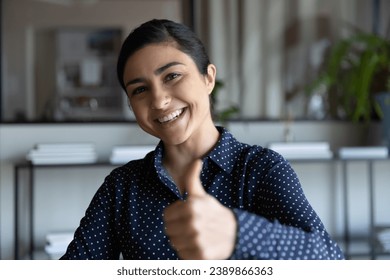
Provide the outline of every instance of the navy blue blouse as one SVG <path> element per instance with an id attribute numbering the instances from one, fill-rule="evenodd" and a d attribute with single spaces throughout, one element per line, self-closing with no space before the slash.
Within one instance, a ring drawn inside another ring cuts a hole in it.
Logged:
<path id="1" fill-rule="evenodd" d="M 253 146 L 238 142 L 226 129 L 218 128 L 221 134 L 219 141 L 213 150 L 203 158 L 203 168 L 201 174 L 202 184 L 208 193 L 233 210 L 238 222 L 237 240 L 231 259 L 343 259 L 343 254 L 339 247 L 329 236 L 322 222 L 306 199 L 296 174 L 286 160 L 276 152 L 259 146 Z M 185 199 L 163 167 L 162 162 L 164 146 L 161 141 L 155 150 L 146 155 L 143 159 L 131 161 L 125 165 L 114 169 L 107 177 L 93 198 L 75 233 L 73 241 L 69 245 L 65 254 L 61 259 L 118 259 L 121 253 L 124 259 L 178 259 L 178 255 L 172 247 L 164 231 L 163 209 L 178 199 Z"/>

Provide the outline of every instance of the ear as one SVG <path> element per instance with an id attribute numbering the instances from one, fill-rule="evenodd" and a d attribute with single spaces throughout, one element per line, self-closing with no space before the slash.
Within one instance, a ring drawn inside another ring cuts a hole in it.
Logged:
<path id="1" fill-rule="evenodd" d="M 206 81 L 206 86 L 208 87 L 208 91 L 210 95 L 213 89 L 214 89 L 216 76 L 216 66 L 212 64 L 209 64 L 207 69 L 207 73 L 205 77 Z"/>

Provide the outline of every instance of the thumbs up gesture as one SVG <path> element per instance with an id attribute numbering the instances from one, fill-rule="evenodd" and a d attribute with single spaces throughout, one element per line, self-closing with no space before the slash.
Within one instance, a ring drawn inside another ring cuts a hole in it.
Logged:
<path id="1" fill-rule="evenodd" d="M 185 186 L 188 196 L 186 201 L 179 200 L 167 207 L 164 211 L 164 221 L 167 235 L 170 239 L 172 245 L 176 250 L 181 259 L 227 259 L 232 254 L 235 244 L 237 223 L 234 215 L 232 211 L 221 204 L 218 200 L 206 193 L 200 181 L 200 176 L 202 165 L 202 161 L 198 160 L 190 165 L 185 175 L 186 186 Z"/>

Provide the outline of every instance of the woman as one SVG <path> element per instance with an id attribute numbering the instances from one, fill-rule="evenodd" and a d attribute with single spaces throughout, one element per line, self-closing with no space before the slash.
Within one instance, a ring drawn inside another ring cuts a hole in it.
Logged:
<path id="1" fill-rule="evenodd" d="M 193 32 L 183 25 L 167 20 L 150 20 L 134 30 L 123 43 L 117 66 L 118 78 L 127 96 L 138 123 L 143 130 L 161 140 L 156 148 L 143 159 L 132 161 L 112 171 L 94 197 L 74 237 L 62 259 L 118 259 L 121 253 L 124 259 L 342 259 L 343 255 L 336 243 L 332 241 L 320 220 L 304 196 L 299 180 L 287 161 L 271 150 L 238 142 L 225 128 L 214 126 L 210 108 L 210 95 L 215 84 L 216 68 L 209 60 L 202 44 Z"/>

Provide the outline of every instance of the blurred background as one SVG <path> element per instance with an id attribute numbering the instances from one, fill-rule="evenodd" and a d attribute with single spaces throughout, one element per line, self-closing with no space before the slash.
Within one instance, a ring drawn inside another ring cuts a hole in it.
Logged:
<path id="1" fill-rule="evenodd" d="M 390 1 L 384 0 L 97 0 L 0 0 L 1 93 L 0 97 L 0 259 L 49 258 L 44 249 L 49 234 L 71 232 L 76 228 L 92 196 L 114 165 L 109 159 L 117 146 L 153 148 L 158 141 L 139 129 L 116 77 L 116 61 L 121 43 L 130 31 L 146 20 L 154 18 L 166 18 L 184 23 L 191 27 L 204 42 L 212 61 L 217 67 L 218 89 L 214 95 L 217 122 L 227 126 L 240 141 L 265 146 L 275 142 L 326 143 L 332 155 L 325 158 L 292 158 L 291 163 L 301 179 L 306 194 L 333 236 L 341 243 L 349 258 L 390 258 L 390 252 L 378 240 L 378 233 L 385 232 L 390 224 L 388 155 L 375 157 L 372 152 L 355 159 L 340 159 L 339 150 L 344 147 L 389 147 L 388 112 L 377 102 L 379 94 L 390 92 L 389 66 L 390 62 Z M 27 155 L 40 144 L 60 144 L 64 143 L 89 143 L 93 148 L 94 155 L 89 162 L 69 164 L 32 164 Z"/>

